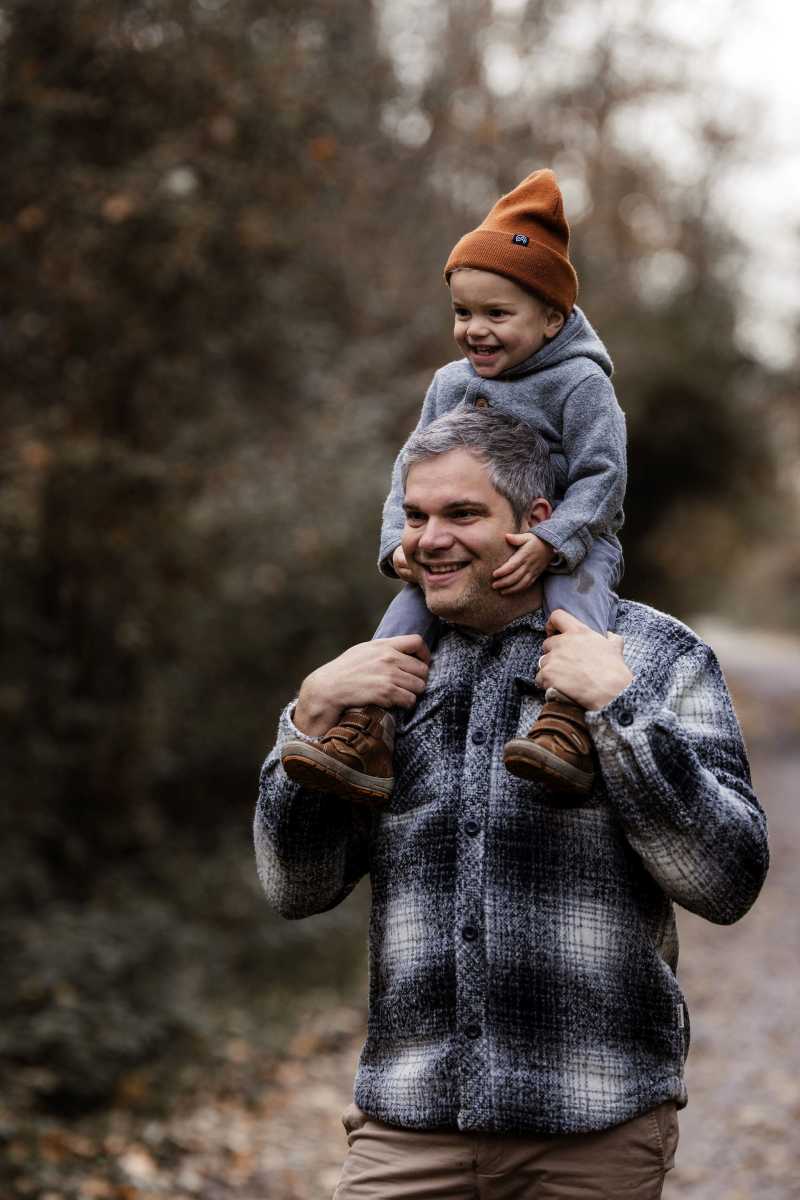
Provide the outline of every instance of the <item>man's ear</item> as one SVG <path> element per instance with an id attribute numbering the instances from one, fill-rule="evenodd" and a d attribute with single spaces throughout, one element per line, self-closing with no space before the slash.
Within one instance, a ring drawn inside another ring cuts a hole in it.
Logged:
<path id="1" fill-rule="evenodd" d="M 552 513 L 552 506 L 544 497 L 538 497 L 531 505 L 526 515 L 525 524 L 526 528 L 531 528 L 539 523 L 548 519 Z"/>

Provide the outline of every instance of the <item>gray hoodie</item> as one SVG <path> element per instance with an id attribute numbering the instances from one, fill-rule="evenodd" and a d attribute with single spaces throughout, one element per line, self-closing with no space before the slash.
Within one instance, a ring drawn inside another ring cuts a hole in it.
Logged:
<path id="1" fill-rule="evenodd" d="M 537 525 L 535 533 L 558 551 L 549 570 L 573 572 L 598 536 L 604 535 L 612 539 L 623 523 L 623 504 L 626 484 L 625 419 L 611 384 L 612 364 L 607 351 L 581 310 L 576 305 L 559 334 L 522 363 L 493 379 L 481 378 L 466 358 L 447 364 L 436 372 L 425 398 L 417 429 L 422 428 L 457 406 L 492 407 L 531 424 L 542 436 L 550 448 L 556 479 L 557 503 L 551 518 Z M 399 455 L 393 469 L 391 490 L 384 505 L 379 560 L 382 572 L 394 577 L 390 558 L 400 541 L 405 522 Z"/>

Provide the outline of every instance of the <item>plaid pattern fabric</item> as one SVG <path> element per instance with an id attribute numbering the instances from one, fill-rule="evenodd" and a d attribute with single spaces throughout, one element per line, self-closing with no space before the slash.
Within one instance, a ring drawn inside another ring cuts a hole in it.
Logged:
<path id="1" fill-rule="evenodd" d="M 264 765 L 255 823 L 257 866 L 269 901 L 287 917 L 304 917 L 337 905 L 368 871 L 372 887 L 368 1034 L 357 1071 L 355 1101 L 374 1118 L 397 1126 L 549 1134 L 599 1130 L 642 1113 L 669 1098 L 685 1104 L 683 1065 L 688 1046 L 688 1014 L 675 976 L 678 952 L 673 900 L 715 922 L 729 923 L 744 915 L 760 890 L 768 862 L 765 819 L 753 793 L 745 751 L 722 674 L 711 650 L 681 623 L 644 606 L 622 601 L 616 622 L 635 681 L 607 707 L 588 716 L 602 771 L 595 792 L 576 808 L 551 805 L 544 791 L 505 772 L 500 755 L 506 739 L 529 728 L 544 699 L 532 682 L 544 632 L 541 612 L 518 619 L 496 636 L 446 627 L 434 658 L 427 689 L 413 710 L 400 718 L 395 758 L 396 788 L 389 810 L 373 815 L 291 784 L 279 764 L 280 745 L 297 732 L 284 712 L 277 745 Z"/>

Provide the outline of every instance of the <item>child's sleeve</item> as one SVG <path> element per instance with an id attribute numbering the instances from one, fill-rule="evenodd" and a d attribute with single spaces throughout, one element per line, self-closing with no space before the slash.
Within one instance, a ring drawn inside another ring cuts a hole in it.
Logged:
<path id="1" fill-rule="evenodd" d="M 609 379 L 604 375 L 592 375 L 581 381 L 567 398 L 563 414 L 562 445 L 567 464 L 567 477 L 565 493 L 550 518 L 536 526 L 535 533 L 558 552 L 549 570 L 571 572 L 578 566 L 599 534 L 615 534 L 623 522 L 623 506 L 627 476 L 625 419 Z"/>
<path id="2" fill-rule="evenodd" d="M 405 516 L 403 507 L 404 493 L 400 467 L 402 454 L 402 449 L 395 460 L 392 472 L 390 491 L 384 504 L 378 563 L 381 572 L 391 578 L 397 578 L 391 561 L 394 551 L 400 543 L 405 521 Z M 427 426 L 440 415 L 438 408 L 440 372 L 437 372 L 430 384 L 424 400 L 420 416 L 414 432 Z"/>

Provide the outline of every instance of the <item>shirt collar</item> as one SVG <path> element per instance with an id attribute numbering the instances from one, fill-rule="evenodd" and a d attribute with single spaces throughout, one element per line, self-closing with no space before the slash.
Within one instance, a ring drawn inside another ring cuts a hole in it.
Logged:
<path id="1" fill-rule="evenodd" d="M 453 622 L 449 622 L 440 617 L 442 624 L 467 641 L 478 645 L 485 644 L 497 639 L 501 639 L 521 633 L 544 632 L 546 621 L 544 610 L 540 608 L 531 612 L 520 615 L 503 628 L 492 633 L 485 633 Z"/>

